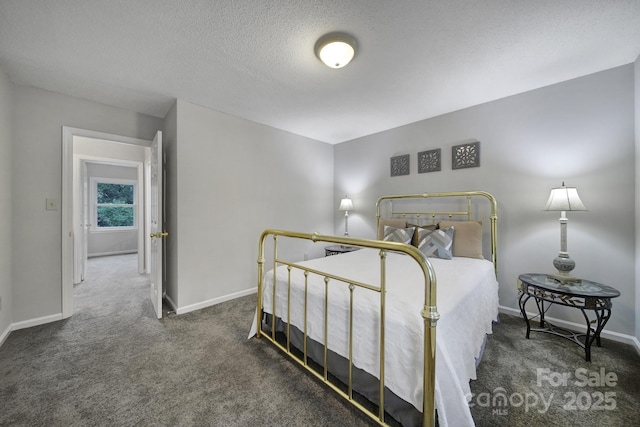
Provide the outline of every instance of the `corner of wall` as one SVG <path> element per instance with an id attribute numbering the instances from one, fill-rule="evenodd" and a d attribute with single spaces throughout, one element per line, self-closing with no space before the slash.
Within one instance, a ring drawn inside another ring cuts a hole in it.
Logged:
<path id="1" fill-rule="evenodd" d="M 165 204 L 167 207 L 165 221 L 166 229 L 169 233 L 169 237 L 166 241 L 166 275 L 164 282 L 165 297 L 175 311 L 179 301 L 178 288 L 178 270 L 177 266 L 178 252 L 178 248 L 177 241 L 178 237 L 177 212 L 178 208 L 177 191 L 177 144 L 178 132 L 177 125 L 178 101 L 177 99 L 163 120 L 163 149 L 166 157 L 165 170 L 166 181 L 164 184 L 166 197 Z"/>
<path id="2" fill-rule="evenodd" d="M 12 247 L 12 220 L 13 216 L 12 191 L 13 171 L 12 173 L 13 117 L 13 85 L 6 74 L 0 68 L 0 346 L 11 331 L 13 316 L 12 308 L 13 302 Z"/>

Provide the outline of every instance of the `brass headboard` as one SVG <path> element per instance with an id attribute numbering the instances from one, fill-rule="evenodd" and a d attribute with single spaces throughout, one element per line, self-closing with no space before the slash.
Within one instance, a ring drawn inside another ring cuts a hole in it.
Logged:
<path id="1" fill-rule="evenodd" d="M 384 202 L 390 202 L 392 208 L 390 215 L 416 219 L 425 218 L 431 218 L 434 223 L 436 217 L 442 217 L 446 216 L 450 218 L 457 217 L 466 217 L 466 220 L 472 220 L 472 199 L 475 197 L 485 198 L 489 201 L 491 210 L 490 217 L 491 257 L 490 259 L 493 263 L 497 275 L 497 203 L 495 198 L 490 193 L 482 191 L 464 191 L 462 192 L 426 193 L 416 194 L 392 195 L 380 197 L 376 204 L 376 231 L 380 226 L 381 208 Z M 413 209 L 409 211 L 395 210 L 392 202 L 395 200 L 415 200 L 428 199 L 430 198 L 466 198 L 466 209 L 453 211 L 441 210 L 434 211 L 432 210 Z"/>

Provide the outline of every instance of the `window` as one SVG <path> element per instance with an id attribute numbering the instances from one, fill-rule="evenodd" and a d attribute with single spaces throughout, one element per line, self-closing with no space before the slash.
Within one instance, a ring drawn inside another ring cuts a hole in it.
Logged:
<path id="1" fill-rule="evenodd" d="M 97 178 L 92 178 L 93 183 L 92 188 L 96 197 L 91 200 L 95 200 L 94 219 L 95 229 L 99 230 L 132 229 L 136 228 L 136 181 Z"/>

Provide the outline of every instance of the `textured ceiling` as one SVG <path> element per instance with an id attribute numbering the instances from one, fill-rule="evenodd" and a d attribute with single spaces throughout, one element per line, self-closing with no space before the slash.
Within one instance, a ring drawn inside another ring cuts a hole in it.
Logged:
<path id="1" fill-rule="evenodd" d="M 214 0 L 0 0 L 0 66 L 16 84 L 36 87 L 164 118 L 176 98 L 328 143 L 336 143 L 632 62 L 640 55 L 640 0 L 404 0 L 324 0 L 320 1 Z M 314 43 L 324 33 L 341 30 L 351 33 L 360 45 L 354 61 L 343 69 L 328 69 L 313 54 Z"/>

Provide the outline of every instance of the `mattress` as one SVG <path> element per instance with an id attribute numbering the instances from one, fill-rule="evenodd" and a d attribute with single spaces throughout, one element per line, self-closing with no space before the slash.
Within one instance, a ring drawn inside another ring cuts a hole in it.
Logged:
<path id="1" fill-rule="evenodd" d="M 481 351 L 484 337 L 491 332 L 492 322 L 498 315 L 498 287 L 493 264 L 486 260 L 456 257 L 450 260 L 434 258 L 429 259 L 436 273 L 437 285 L 437 308 L 440 315 L 436 331 L 436 360 L 435 403 L 440 427 L 474 425 L 468 405 L 471 396 L 469 381 L 476 378 L 476 359 Z M 386 283 L 385 386 L 401 399 L 422 411 L 423 346 L 424 322 L 421 313 L 424 302 L 424 275 L 415 260 L 407 255 L 389 252 L 386 257 Z M 331 352 L 348 359 L 348 326 L 349 288 L 342 282 L 332 279 L 325 285 L 324 277 L 310 273 L 308 277 L 308 297 L 307 330 L 308 337 L 320 343 L 324 343 L 324 314 L 325 286 L 328 290 L 329 322 L 327 342 Z M 367 372 L 375 378 L 379 378 L 379 293 L 357 287 L 354 291 L 354 311 L 353 362 L 355 367 Z M 380 258 L 378 250 L 364 248 L 350 253 L 300 262 L 299 265 L 372 285 L 380 285 Z M 304 330 L 304 275 L 300 269 L 277 268 L 275 316 L 285 322 L 290 318 L 291 324 L 300 330 Z M 263 311 L 273 316 L 273 270 L 265 274 L 263 297 Z M 287 305 L 287 294 L 291 292 L 291 305 Z M 292 284 L 290 292 L 287 285 L 290 275 Z M 255 321 L 250 337 L 255 334 Z"/>

